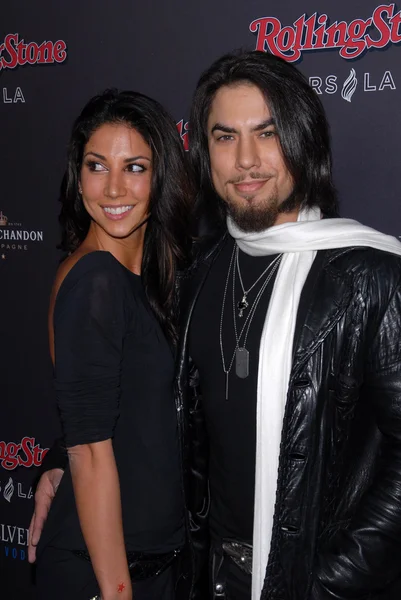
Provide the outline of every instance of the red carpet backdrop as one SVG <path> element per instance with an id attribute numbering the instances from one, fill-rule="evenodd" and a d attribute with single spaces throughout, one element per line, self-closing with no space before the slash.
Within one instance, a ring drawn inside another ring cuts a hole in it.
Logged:
<path id="1" fill-rule="evenodd" d="M 27 561 L 27 530 L 33 506 L 32 486 L 44 455 L 59 430 L 53 396 L 51 367 L 47 347 L 47 309 L 50 287 L 58 262 L 58 193 L 71 123 L 86 100 L 108 86 L 141 91 L 161 101 L 174 115 L 184 144 L 188 145 L 187 134 L 190 99 L 200 72 L 219 56 L 239 47 L 275 53 L 300 66 L 326 107 L 332 131 L 336 183 L 340 196 L 342 213 L 396 236 L 401 236 L 400 202 L 401 76 L 401 5 L 373 0 L 301 0 L 205 0 L 198 2 L 151 0 L 144 2 L 129 0 L 86 2 L 71 0 L 67 2 L 15 0 L 3 3 L 0 27 L 0 373 L 1 404 L 0 431 L 0 598 L 6 600 L 33 599 L 32 570 Z"/>

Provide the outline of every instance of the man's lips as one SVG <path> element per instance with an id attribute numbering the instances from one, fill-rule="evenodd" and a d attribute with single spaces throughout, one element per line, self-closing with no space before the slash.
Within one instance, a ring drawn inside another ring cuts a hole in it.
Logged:
<path id="1" fill-rule="evenodd" d="M 241 182 L 233 185 L 238 193 L 253 193 L 259 191 L 265 184 L 267 180 L 268 179 L 264 179 L 262 180 L 258 180 Z"/>

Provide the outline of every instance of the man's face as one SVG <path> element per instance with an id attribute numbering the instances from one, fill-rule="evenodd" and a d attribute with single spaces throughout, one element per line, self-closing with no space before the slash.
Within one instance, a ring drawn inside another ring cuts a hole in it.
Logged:
<path id="1" fill-rule="evenodd" d="M 213 183 L 217 192 L 226 204 L 229 212 L 238 226 L 245 231 L 260 231 L 274 224 L 289 220 L 296 220 L 296 216 L 290 215 L 289 210 L 294 211 L 293 188 L 293 179 L 285 164 L 279 140 L 274 123 L 262 92 L 252 84 L 242 83 L 234 85 L 221 87 L 216 94 L 212 103 L 207 125 L 209 151 Z M 279 219 L 286 212 L 288 218 Z"/>

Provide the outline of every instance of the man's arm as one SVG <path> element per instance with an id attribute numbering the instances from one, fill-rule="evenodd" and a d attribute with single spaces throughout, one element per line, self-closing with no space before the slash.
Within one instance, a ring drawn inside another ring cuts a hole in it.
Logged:
<path id="1" fill-rule="evenodd" d="M 329 542 L 328 546 L 317 558 L 317 566 L 313 579 L 310 600 L 340 600 L 360 598 L 383 591 L 401 575 L 401 334 L 401 289 L 398 285 L 382 317 L 372 345 L 368 350 L 371 357 L 364 384 L 363 401 L 368 403 L 376 418 L 377 425 L 383 437 L 379 469 L 372 484 L 361 500 L 360 505 L 347 529 L 338 531 Z"/>
<path id="2" fill-rule="evenodd" d="M 54 497 L 61 480 L 68 461 L 68 457 L 64 446 L 63 439 L 59 437 L 44 457 L 39 472 L 40 478 L 36 487 L 34 502 L 35 500 L 34 512 L 30 523 L 28 539 L 28 559 L 30 563 L 34 563 L 36 559 L 36 547 L 38 543 Z"/>

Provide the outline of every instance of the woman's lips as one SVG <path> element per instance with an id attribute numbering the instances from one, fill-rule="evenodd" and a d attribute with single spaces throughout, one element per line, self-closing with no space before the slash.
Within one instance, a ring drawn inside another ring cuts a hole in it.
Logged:
<path id="1" fill-rule="evenodd" d="M 120 206 L 106 207 L 102 207 L 105 215 L 108 219 L 113 220 L 121 220 L 125 218 L 132 210 L 133 206 L 125 205 Z"/>

